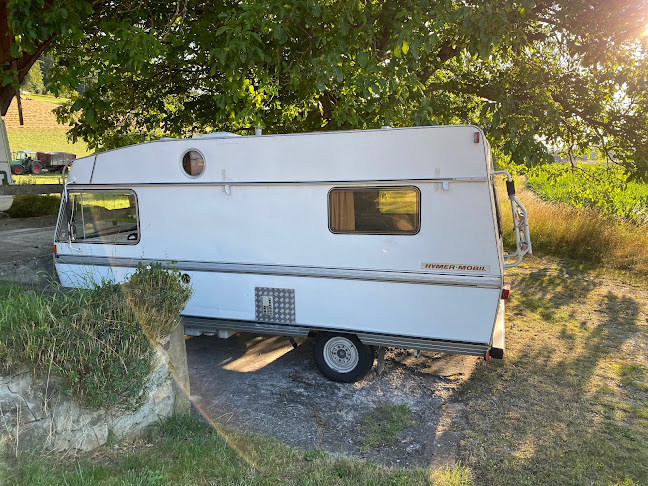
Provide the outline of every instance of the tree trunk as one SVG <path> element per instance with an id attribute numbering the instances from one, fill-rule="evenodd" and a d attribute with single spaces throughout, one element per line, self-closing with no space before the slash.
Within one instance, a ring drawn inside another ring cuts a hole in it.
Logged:
<path id="1" fill-rule="evenodd" d="M 21 51 L 21 57 L 17 58 L 11 57 L 10 50 L 13 43 L 14 35 L 8 24 L 9 12 L 7 0 L 0 0 L 0 65 L 8 64 L 12 65 L 12 68 L 17 70 L 17 82 L 20 84 L 33 65 L 50 43 L 50 38 L 38 46 L 34 53 L 30 54 Z M 0 87 L 0 115 L 5 116 L 12 101 L 16 93 L 16 87 L 10 84 L 5 86 Z"/>

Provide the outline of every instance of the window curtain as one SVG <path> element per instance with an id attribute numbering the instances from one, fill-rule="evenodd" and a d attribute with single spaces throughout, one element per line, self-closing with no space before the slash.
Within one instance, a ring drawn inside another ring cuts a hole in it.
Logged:
<path id="1" fill-rule="evenodd" d="M 353 191 L 339 190 L 335 190 L 330 193 L 330 198 L 331 218 L 330 222 L 332 231 L 351 231 L 355 230 L 355 219 L 354 196 Z"/>

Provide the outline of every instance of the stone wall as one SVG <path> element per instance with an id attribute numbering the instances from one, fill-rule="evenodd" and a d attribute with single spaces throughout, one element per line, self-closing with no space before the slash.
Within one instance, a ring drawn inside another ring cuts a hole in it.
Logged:
<path id="1" fill-rule="evenodd" d="M 189 384 L 183 328 L 180 324 L 168 338 L 157 347 L 153 371 L 146 389 L 147 399 L 140 409 L 132 413 L 101 409 L 91 410 L 83 407 L 60 392 L 56 377 L 33 377 L 31 371 L 25 370 L 6 376 L 0 375 L 0 441 L 4 442 L 4 448 L 13 449 L 79 450 L 88 451 L 103 445 L 110 439 L 118 440 L 138 435 L 148 426 L 163 418 L 189 410 Z"/>

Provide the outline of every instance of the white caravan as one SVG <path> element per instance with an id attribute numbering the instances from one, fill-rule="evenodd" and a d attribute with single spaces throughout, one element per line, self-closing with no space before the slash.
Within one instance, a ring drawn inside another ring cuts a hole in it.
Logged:
<path id="1" fill-rule="evenodd" d="M 13 183 L 11 173 L 10 162 L 11 164 L 11 153 L 9 149 L 9 144 L 4 120 L 0 116 L 0 185 L 7 185 Z M 13 196 L 4 195 L 0 195 L 0 212 L 8 210 L 11 206 L 13 202 Z"/>
<path id="2" fill-rule="evenodd" d="M 123 280 L 139 263 L 172 261 L 195 290 L 183 313 L 186 334 L 215 333 L 224 338 L 238 331 L 291 336 L 315 336 L 314 359 L 322 374 L 336 381 L 348 382 L 360 379 L 372 368 L 377 350 L 395 347 L 501 357 L 504 351 L 504 268 L 518 263 L 531 249 L 525 210 L 516 199 L 510 176 L 508 186 L 518 248 L 512 255 L 504 255 L 491 152 L 480 128 L 473 126 L 441 126 L 279 135 L 239 136 L 222 132 L 191 139 L 164 139 L 109 151 L 75 160 L 68 176 L 55 241 L 55 264 L 63 286 L 82 286 L 92 279 Z"/>

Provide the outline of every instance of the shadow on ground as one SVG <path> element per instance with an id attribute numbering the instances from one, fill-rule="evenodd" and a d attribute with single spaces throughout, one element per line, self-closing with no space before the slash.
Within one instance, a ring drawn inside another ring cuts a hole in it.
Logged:
<path id="1" fill-rule="evenodd" d="M 494 482 L 505 485 L 534 484 L 648 484 L 648 437 L 645 420 L 648 416 L 646 377 L 634 387 L 623 384 L 621 370 L 641 370 L 646 361 L 647 290 L 612 278 L 590 274 L 560 265 L 550 268 L 543 261 L 544 267 L 518 271 L 513 283 L 517 291 L 508 309 L 507 340 L 507 358 L 493 367 L 478 366 L 472 379 L 464 384 L 458 393 L 466 407 L 466 439 L 462 444 L 460 458 L 475 471 L 478 484 Z"/>
<path id="2" fill-rule="evenodd" d="M 295 350 L 286 337 L 263 337 L 244 334 L 226 340 L 206 336 L 186 338 L 193 403 L 203 416 L 220 427 L 269 434 L 303 450 L 321 450 L 331 453 L 365 458 L 371 461 L 395 466 L 428 465 L 439 466 L 456 462 L 463 406 L 453 400 L 454 392 L 471 374 L 478 358 L 422 352 L 418 358 L 403 350 L 391 350 L 386 353 L 386 369 L 380 377 L 373 369 L 364 380 L 354 384 L 344 384 L 328 381 L 316 370 L 312 361 L 312 340 L 302 338 Z M 364 416 L 383 403 L 408 405 L 414 423 L 400 433 L 397 442 L 364 451 L 360 424 Z"/>

